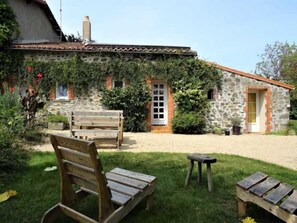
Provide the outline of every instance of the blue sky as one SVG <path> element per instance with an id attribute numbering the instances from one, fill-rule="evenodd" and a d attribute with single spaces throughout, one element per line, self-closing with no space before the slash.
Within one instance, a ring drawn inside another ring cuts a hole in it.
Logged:
<path id="1" fill-rule="evenodd" d="M 110 0 L 106 1 L 98 0 L 46 0 L 56 18 L 60 24 L 60 1 L 62 1 L 62 28 L 65 34 L 78 33 L 82 34 L 82 21 L 85 16 L 89 16 L 92 26 L 92 39 L 99 43 L 127 44 L 189 46 L 198 53 L 199 58 L 203 59 L 246 72 L 254 72 L 256 63 L 260 60 L 259 55 L 263 53 L 266 44 L 271 44 L 276 41 L 294 43 L 297 37 L 297 0 Z"/>

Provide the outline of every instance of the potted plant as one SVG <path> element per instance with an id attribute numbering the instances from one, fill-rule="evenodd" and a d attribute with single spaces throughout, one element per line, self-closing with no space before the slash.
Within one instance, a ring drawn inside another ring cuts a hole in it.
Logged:
<path id="1" fill-rule="evenodd" d="M 54 130 L 63 130 L 65 129 L 67 124 L 68 124 L 68 121 L 67 117 L 59 114 L 52 114 L 47 117 L 48 124 L 48 128 Z"/>
<path id="2" fill-rule="evenodd" d="M 239 117 L 235 117 L 231 119 L 232 127 L 232 131 L 233 135 L 240 135 L 241 131 L 241 118 Z"/>

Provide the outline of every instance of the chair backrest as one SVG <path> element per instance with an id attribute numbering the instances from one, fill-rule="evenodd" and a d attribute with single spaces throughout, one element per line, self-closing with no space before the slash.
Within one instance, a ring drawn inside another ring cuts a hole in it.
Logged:
<path id="1" fill-rule="evenodd" d="M 75 198 L 76 194 L 73 193 L 73 184 L 79 185 L 81 189 L 91 193 L 98 194 L 99 198 L 98 199 L 99 211 L 105 212 L 109 209 L 112 210 L 111 193 L 107 186 L 107 182 L 97 151 L 96 147 L 94 142 L 57 135 L 51 135 L 50 139 L 55 151 L 59 167 L 61 179 L 61 203 L 67 205 L 71 204 Z"/>

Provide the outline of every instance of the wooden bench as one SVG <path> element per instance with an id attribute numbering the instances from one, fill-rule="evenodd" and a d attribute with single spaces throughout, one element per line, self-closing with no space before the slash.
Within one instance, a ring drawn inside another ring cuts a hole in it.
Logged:
<path id="1" fill-rule="evenodd" d="M 70 123 L 70 133 L 72 137 L 81 138 L 79 139 L 95 140 L 97 146 L 102 147 L 108 147 L 112 146 L 118 148 L 120 147 L 123 141 L 123 111 L 119 110 L 103 110 L 99 111 L 75 111 L 71 112 Z"/>
<path id="2" fill-rule="evenodd" d="M 202 163 L 204 163 L 207 165 L 207 169 L 208 187 L 208 191 L 211 192 L 213 191 L 213 185 L 211 169 L 211 164 L 216 162 L 216 158 L 213 158 L 208 156 L 204 154 L 198 154 L 194 153 L 196 154 L 188 154 L 187 157 L 190 161 L 187 176 L 185 182 L 185 187 L 187 187 L 192 174 L 194 163 L 194 161 L 198 162 L 198 175 L 197 182 L 200 183 L 202 182 Z"/>
<path id="3" fill-rule="evenodd" d="M 261 207 L 284 221 L 288 223 L 297 223 L 297 192 L 293 186 L 280 182 L 280 181 L 268 176 L 265 174 L 260 172 L 256 172 L 250 176 L 240 181 L 236 185 L 236 189 L 238 200 L 238 208 L 239 216 L 242 217 L 246 215 L 246 208 L 247 202 L 253 203 Z"/>
<path id="4" fill-rule="evenodd" d="M 42 219 L 41 223 L 55 222 L 62 213 L 79 222 L 90 223 L 97 223 L 118 222 L 123 218 L 140 202 L 146 198 L 147 200 L 147 209 L 150 209 L 152 205 L 153 194 L 156 186 L 156 177 L 119 168 L 112 169 L 109 173 L 104 173 L 100 159 L 97 152 L 96 146 L 94 142 L 56 135 L 51 135 L 50 139 L 55 151 L 58 163 L 61 178 L 60 201 L 46 212 Z M 97 221 L 73 209 L 78 202 L 90 194 L 98 195 L 98 205 L 99 215 Z M 75 186 L 80 188 L 75 191 L 74 186 Z"/>

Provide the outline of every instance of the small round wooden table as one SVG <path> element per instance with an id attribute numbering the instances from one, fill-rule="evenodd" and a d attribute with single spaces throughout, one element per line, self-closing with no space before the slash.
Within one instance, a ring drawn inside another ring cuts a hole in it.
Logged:
<path id="1" fill-rule="evenodd" d="M 198 180 L 197 178 L 198 183 L 201 183 L 202 181 L 202 163 L 205 163 L 207 166 L 207 171 L 208 187 L 208 191 L 211 192 L 213 191 L 213 185 L 211 169 L 211 164 L 216 162 L 217 161 L 216 158 L 213 158 L 208 156 L 204 154 L 199 154 L 196 153 L 192 154 L 188 154 L 187 157 L 190 161 L 188 169 L 188 171 L 185 182 L 185 187 L 187 187 L 192 174 L 194 164 L 195 160 L 198 164 Z"/>

